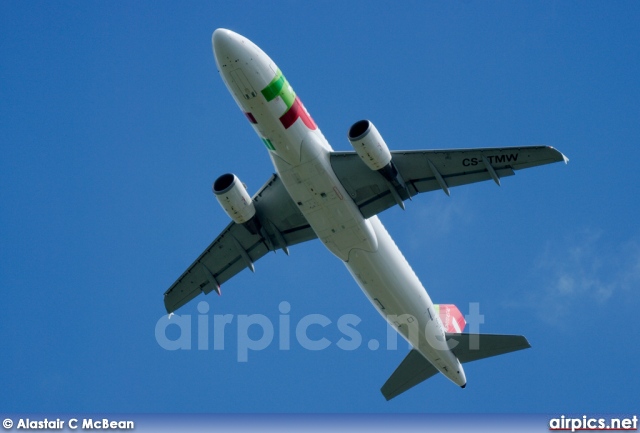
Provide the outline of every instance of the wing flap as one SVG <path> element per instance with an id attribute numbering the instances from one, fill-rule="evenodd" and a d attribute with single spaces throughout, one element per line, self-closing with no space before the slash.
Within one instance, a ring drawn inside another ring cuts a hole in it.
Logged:
<path id="1" fill-rule="evenodd" d="M 263 241 L 261 236 L 252 234 L 242 225 L 231 223 L 205 250 L 165 293 L 164 298 L 165 306 L 168 312 L 172 312 L 184 305 L 202 292 L 208 293 L 231 278 L 244 269 L 248 267 L 236 245 L 234 238 L 245 251 L 253 263 L 266 254 L 269 250 Z"/>

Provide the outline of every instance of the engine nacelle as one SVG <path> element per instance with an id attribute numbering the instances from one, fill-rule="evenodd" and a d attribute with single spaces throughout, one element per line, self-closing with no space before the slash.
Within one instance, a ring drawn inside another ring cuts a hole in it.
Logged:
<path id="1" fill-rule="evenodd" d="M 360 120 L 352 125 L 348 133 L 348 138 L 356 152 L 363 161 L 371 170 L 378 171 L 389 165 L 392 158 L 391 154 L 386 144 L 374 124 L 368 120 Z"/>
<path id="2" fill-rule="evenodd" d="M 411 193 L 407 185 L 398 169 L 392 160 L 392 156 L 386 144 L 374 124 L 368 120 L 360 120 L 352 125 L 348 133 L 348 138 L 356 152 L 369 169 L 376 171 L 382 175 L 387 182 L 391 195 L 398 205 L 404 210 L 405 208 L 403 200 L 411 197 Z"/>
<path id="3" fill-rule="evenodd" d="M 216 179 L 213 185 L 213 191 L 218 201 L 226 213 L 235 223 L 240 224 L 246 223 L 254 217 L 256 213 L 255 206 L 245 187 L 240 181 L 238 177 L 230 173 L 222 175 Z"/>

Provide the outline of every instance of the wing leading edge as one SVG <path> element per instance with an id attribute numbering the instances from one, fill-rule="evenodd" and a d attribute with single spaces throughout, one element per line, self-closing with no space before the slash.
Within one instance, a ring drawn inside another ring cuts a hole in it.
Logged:
<path id="1" fill-rule="evenodd" d="M 398 184 L 392 184 L 379 173 L 368 168 L 355 152 L 332 152 L 330 156 L 332 166 L 337 177 L 359 207 L 364 217 L 369 218 L 399 203 L 396 197 L 406 200 L 417 194 L 440 189 L 449 194 L 448 188 L 493 179 L 498 185 L 502 177 L 514 175 L 513 171 L 556 162 L 569 161 L 560 151 L 548 146 L 529 146 L 522 147 L 404 151 L 391 152 L 392 160 L 407 186 L 406 190 Z"/>
<path id="2" fill-rule="evenodd" d="M 247 267 L 253 270 L 253 263 L 271 251 L 282 249 L 286 251 L 288 247 L 317 237 L 287 192 L 278 176 L 274 174 L 253 198 L 256 208 L 256 214 L 261 227 L 259 233 L 254 233 L 243 225 L 232 222 L 222 232 L 164 294 L 164 303 L 168 314 L 184 305 L 201 293 L 207 294 L 213 291 L 219 292 L 219 286 Z"/>

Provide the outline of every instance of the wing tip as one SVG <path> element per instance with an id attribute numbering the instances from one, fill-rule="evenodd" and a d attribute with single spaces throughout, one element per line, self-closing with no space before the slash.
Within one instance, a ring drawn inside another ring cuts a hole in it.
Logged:
<path id="1" fill-rule="evenodd" d="M 565 164 L 568 164 L 569 160 L 569 158 L 563 153 L 558 150 L 552 146 L 546 146 L 550 149 L 551 149 L 556 152 L 560 155 L 562 159 Z"/>

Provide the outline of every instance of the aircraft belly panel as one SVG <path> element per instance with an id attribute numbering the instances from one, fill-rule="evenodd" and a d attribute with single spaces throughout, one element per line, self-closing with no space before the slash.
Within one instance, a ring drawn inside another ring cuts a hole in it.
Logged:
<path id="1" fill-rule="evenodd" d="M 359 210 L 353 201 L 348 195 L 332 171 L 327 152 L 321 151 L 310 160 L 295 166 L 289 165 L 277 158 L 272 159 L 287 190 L 317 235 L 331 252 L 344 261 L 348 259 L 349 251 L 355 248 L 374 252 L 377 248 L 377 242 L 375 233 L 368 221 L 363 218 Z M 305 143 L 314 139 L 309 135 L 305 139 Z"/>

